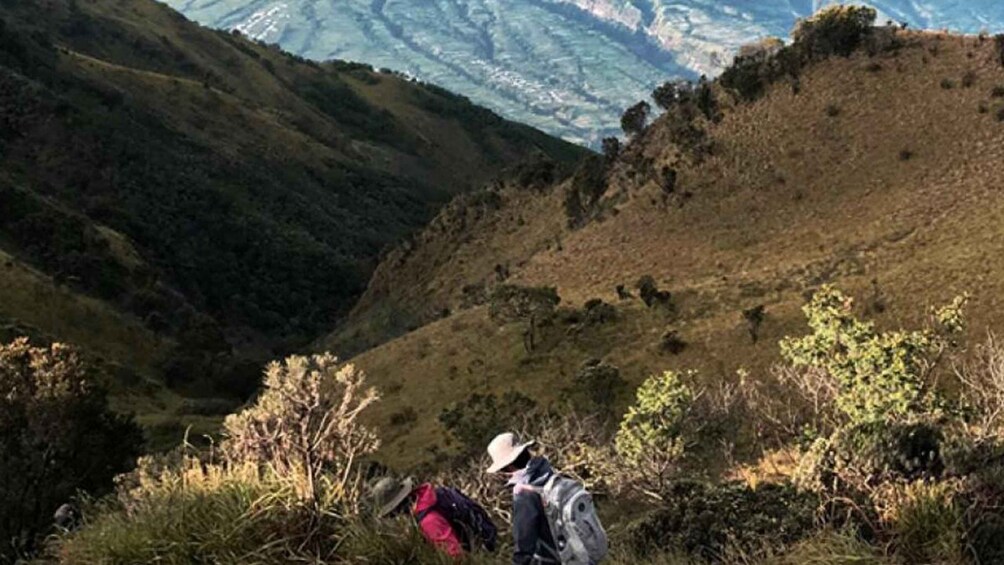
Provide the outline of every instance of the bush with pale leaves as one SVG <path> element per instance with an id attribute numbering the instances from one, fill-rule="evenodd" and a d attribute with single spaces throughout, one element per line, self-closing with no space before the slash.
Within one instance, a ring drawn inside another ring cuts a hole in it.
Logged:
<path id="1" fill-rule="evenodd" d="M 615 449 L 625 464 L 642 483 L 641 488 L 649 494 L 656 497 L 677 469 L 685 451 L 684 432 L 687 416 L 693 405 L 696 395 L 677 372 L 667 371 L 662 374 L 649 377 L 637 391 L 636 403 L 630 407 L 623 419 L 615 439 Z"/>
<path id="2" fill-rule="evenodd" d="M 334 487 L 345 491 L 357 490 L 357 463 L 360 457 L 374 452 L 379 446 L 379 440 L 373 432 L 358 421 L 360 414 L 379 399 L 377 391 L 366 386 L 364 373 L 350 364 L 341 364 L 330 354 L 306 356 L 291 356 L 282 363 L 273 362 L 266 369 L 263 391 L 253 406 L 227 417 L 224 423 L 224 439 L 221 445 L 222 454 L 230 463 L 251 463 L 268 468 L 281 476 L 295 475 L 302 477 L 303 497 L 315 500 L 321 481 L 334 481 Z"/>

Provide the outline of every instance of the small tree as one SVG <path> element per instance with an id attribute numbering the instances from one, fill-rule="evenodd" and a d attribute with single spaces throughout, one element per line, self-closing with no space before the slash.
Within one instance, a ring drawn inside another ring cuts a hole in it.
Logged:
<path id="1" fill-rule="evenodd" d="M 659 289 L 653 277 L 649 275 L 643 275 L 636 284 L 639 291 L 639 295 L 645 303 L 647 307 L 651 307 L 657 304 L 666 305 L 670 305 L 671 295 L 670 291 L 664 291 Z"/>
<path id="2" fill-rule="evenodd" d="M 695 102 L 698 108 L 708 120 L 714 121 L 718 121 L 721 117 L 718 107 L 718 103 L 711 83 L 706 76 L 702 75 L 695 91 Z"/>
<path id="3" fill-rule="evenodd" d="M 753 344 L 757 343 L 759 335 L 759 330 L 765 318 L 766 312 L 766 306 L 761 304 L 751 308 L 743 310 L 742 315 L 747 324 L 747 328 Z"/>
<path id="4" fill-rule="evenodd" d="M 678 105 L 690 103 L 694 97 L 694 87 L 692 83 L 686 80 L 675 80 L 666 82 L 655 89 L 652 93 L 652 98 L 658 106 L 664 110 L 670 110 Z"/>
<path id="5" fill-rule="evenodd" d="M 142 444 L 142 434 L 130 419 L 110 413 L 97 370 L 85 362 L 73 348 L 58 343 L 46 348 L 32 347 L 25 337 L 0 346 L 0 562 L 31 551 L 37 537 L 50 527 L 54 512 L 81 489 L 98 496 L 111 488 L 113 476 L 131 468 Z"/>
<path id="6" fill-rule="evenodd" d="M 353 473 L 359 458 L 376 450 L 380 442 L 375 434 L 358 422 L 359 415 L 380 398 L 376 390 L 365 386 L 365 374 L 350 364 L 340 364 L 335 356 L 326 353 L 312 356 L 291 356 L 282 363 L 273 362 L 266 368 L 263 391 L 254 405 L 224 420 L 224 439 L 220 446 L 225 458 L 232 463 L 251 463 L 270 468 L 281 476 L 297 478 L 301 496 L 306 499 L 316 501 L 321 481 L 330 476 L 340 489 L 347 490 L 353 482 Z"/>
<path id="7" fill-rule="evenodd" d="M 614 162 L 620 154 L 621 148 L 620 140 L 616 137 L 604 137 L 601 143 L 604 160 L 608 165 Z"/>
<path id="8" fill-rule="evenodd" d="M 834 5 L 820 11 L 811 17 L 799 21 L 792 33 L 795 45 L 809 58 L 824 58 L 832 55 L 849 56 L 872 32 L 877 13 L 874 9 L 866 6 Z"/>
<path id="9" fill-rule="evenodd" d="M 494 289 L 489 297 L 489 317 L 494 321 L 500 324 L 510 323 L 516 321 L 527 321 L 534 323 L 549 318 L 554 312 L 561 300 L 555 287 L 526 287 L 515 285 L 499 285 Z"/>
<path id="10" fill-rule="evenodd" d="M 629 468 L 629 474 L 648 496 L 660 498 L 673 474 L 677 471 L 685 451 L 684 435 L 686 420 L 695 400 L 695 394 L 677 372 L 667 371 L 662 374 L 649 377 L 638 390 L 635 403 L 624 416 L 615 439 L 615 450 Z"/>
<path id="11" fill-rule="evenodd" d="M 621 127 L 625 134 L 632 136 L 638 135 L 644 131 L 652 107 L 646 101 L 641 101 L 627 109 L 621 117 Z"/>
<path id="12" fill-rule="evenodd" d="M 812 333 L 800 338 L 785 338 L 780 344 L 783 357 L 794 366 L 824 369 L 836 382 L 840 391 L 836 399 L 837 406 L 852 424 L 894 419 L 930 409 L 936 400 L 926 377 L 943 351 L 951 342 L 951 336 L 963 330 L 962 310 L 967 297 L 958 297 L 949 305 L 935 312 L 935 327 L 917 331 L 877 332 L 873 323 L 860 321 L 852 313 L 853 300 L 832 287 L 823 286 L 804 308 Z"/>

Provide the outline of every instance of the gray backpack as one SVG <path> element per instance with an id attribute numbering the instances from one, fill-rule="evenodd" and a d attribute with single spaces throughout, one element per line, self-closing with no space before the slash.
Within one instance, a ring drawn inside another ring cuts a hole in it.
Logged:
<path id="1" fill-rule="evenodd" d="M 608 547 L 607 536 L 600 522 L 591 496 L 579 481 L 555 473 L 539 491 L 552 535 L 557 546 L 554 550 L 562 565 L 596 565 L 607 555 Z"/>

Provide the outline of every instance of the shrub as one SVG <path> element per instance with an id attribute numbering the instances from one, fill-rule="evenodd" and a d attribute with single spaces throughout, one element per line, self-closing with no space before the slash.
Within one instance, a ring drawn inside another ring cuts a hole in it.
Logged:
<path id="1" fill-rule="evenodd" d="M 615 438 L 615 449 L 645 490 L 659 498 L 671 475 L 678 470 L 685 449 L 685 421 L 692 407 L 695 396 L 693 391 L 676 372 L 667 371 L 662 374 L 649 377 L 637 391 L 635 404 L 630 407 L 623 418 Z"/>
<path id="2" fill-rule="evenodd" d="M 601 157 L 591 156 L 583 160 L 572 176 L 571 181 L 566 189 L 563 202 L 569 228 L 573 229 L 583 226 L 607 189 L 607 165 Z"/>
<path id="3" fill-rule="evenodd" d="M 670 485 L 662 507 L 628 528 L 628 540 L 634 550 L 644 556 L 651 556 L 655 551 L 677 550 L 705 559 L 717 560 L 729 551 L 738 551 L 748 555 L 760 551 L 781 549 L 809 535 L 814 529 L 818 497 L 810 493 L 801 493 L 790 486 L 769 484 L 753 489 L 744 484 L 732 483 L 713 485 L 689 481 L 681 481 Z"/>
<path id="4" fill-rule="evenodd" d="M 524 320 L 539 321 L 550 318 L 560 301 L 555 287 L 525 287 L 514 285 L 499 285 L 491 293 L 489 297 L 489 317 L 498 323 L 506 323 Z"/>
<path id="5" fill-rule="evenodd" d="M 757 343 L 759 335 L 759 330 L 766 316 L 766 307 L 762 304 L 742 311 L 742 316 L 747 325 L 747 329 L 753 344 Z"/>
<path id="6" fill-rule="evenodd" d="M 698 108 L 707 119 L 716 122 L 721 119 L 721 115 L 716 97 L 711 83 L 706 76 L 702 75 L 699 81 L 695 92 L 696 104 Z"/>
<path id="7" fill-rule="evenodd" d="M 401 427 L 417 421 L 418 415 L 414 408 L 409 406 L 390 415 L 389 423 L 393 427 Z"/>
<path id="8" fill-rule="evenodd" d="M 0 499 L 0 561 L 13 560 L 20 554 L 32 551 L 39 535 L 45 533 L 52 523 L 53 512 L 81 489 L 98 496 L 111 488 L 113 476 L 130 468 L 143 443 L 141 433 L 131 420 L 111 413 L 108 407 L 99 372 L 83 360 L 74 348 L 60 344 L 33 348 L 26 338 L 21 338 L 0 347 Z"/>
<path id="9" fill-rule="evenodd" d="M 535 412 L 537 405 L 534 400 L 518 392 L 508 392 L 499 397 L 493 394 L 472 394 L 465 401 L 454 404 L 440 413 L 439 420 L 456 443 L 461 455 L 467 456 L 482 453 L 495 435 L 506 429 L 517 429 L 527 417 Z"/>
<path id="10" fill-rule="evenodd" d="M 576 373 L 568 390 L 571 399 L 576 407 L 582 411 L 596 413 L 605 416 L 610 414 L 618 395 L 627 384 L 621 376 L 618 367 L 594 359 L 589 361 Z"/>
<path id="11" fill-rule="evenodd" d="M 713 152 L 713 144 L 708 138 L 706 130 L 695 123 L 694 118 L 694 108 L 691 104 L 670 110 L 665 114 L 663 119 L 671 141 L 692 157 L 695 161 L 699 161 Z"/>
<path id="12" fill-rule="evenodd" d="M 660 340 L 660 349 L 673 355 L 677 355 L 683 352 L 688 345 L 681 335 L 679 331 L 675 329 L 668 329 L 662 336 Z"/>
<path id="13" fill-rule="evenodd" d="M 531 157 L 525 159 L 516 164 L 511 170 L 507 171 L 512 177 L 517 186 L 524 188 L 541 188 L 549 186 L 555 182 L 557 173 L 558 165 L 555 161 L 542 154 L 536 154 Z"/>
<path id="14" fill-rule="evenodd" d="M 616 319 L 617 315 L 616 307 L 597 298 L 587 301 L 584 306 L 584 319 L 587 325 L 600 325 L 605 324 Z"/>
<path id="15" fill-rule="evenodd" d="M 678 173 L 675 169 L 668 167 L 663 167 L 661 171 L 661 180 L 659 184 L 663 194 L 667 196 L 675 192 L 678 178 Z"/>
<path id="16" fill-rule="evenodd" d="M 608 165 L 614 162 L 620 154 L 621 148 L 620 140 L 616 137 L 606 137 L 601 140 L 602 149 L 602 153 L 605 161 Z"/>
<path id="17" fill-rule="evenodd" d="M 851 423 L 894 419 L 933 408 L 937 399 L 925 380 L 935 360 L 951 343 L 951 338 L 963 328 L 962 310 L 966 297 L 958 297 L 949 305 L 934 313 L 934 327 L 918 331 L 900 331 L 878 332 L 873 323 L 859 321 L 851 311 L 853 301 L 832 287 L 823 286 L 804 308 L 812 333 L 802 338 L 786 338 L 780 342 L 782 356 L 795 367 L 811 367 L 825 370 L 838 384 L 840 391 L 836 399 L 837 406 Z"/>
<path id="18" fill-rule="evenodd" d="M 654 278 L 649 275 L 643 275 L 636 284 L 639 291 L 639 295 L 646 305 L 646 306 L 651 307 L 657 304 L 668 305 L 671 299 L 671 294 L 667 291 L 661 291 L 658 287 Z"/>
<path id="19" fill-rule="evenodd" d="M 876 16 L 876 11 L 870 7 L 858 6 L 836 5 L 821 10 L 813 16 L 799 21 L 792 33 L 795 45 L 809 58 L 825 58 L 832 55 L 848 56 L 863 43 L 872 31 Z"/>
<path id="20" fill-rule="evenodd" d="M 634 297 L 626 288 L 624 284 L 618 284 L 615 289 L 618 299 L 623 300 L 630 299 Z"/>
<path id="21" fill-rule="evenodd" d="M 757 58 L 737 56 L 729 67 L 724 70 L 720 78 L 722 86 L 736 93 L 742 100 L 749 101 L 755 100 L 763 94 L 769 81 L 774 78 L 767 73 L 767 68 L 762 61 Z"/>
<path id="22" fill-rule="evenodd" d="M 955 83 L 951 79 L 945 78 L 940 82 L 941 89 L 949 90 L 955 88 Z"/>
<path id="23" fill-rule="evenodd" d="M 1004 517 L 1000 512 L 1001 503 L 999 497 L 987 500 L 982 494 L 975 496 L 970 493 L 965 493 L 958 502 L 959 505 L 970 504 L 964 515 L 965 524 L 964 541 L 976 563 L 999 563 L 1004 562 Z M 972 506 L 974 498 L 978 505 Z"/>
<path id="24" fill-rule="evenodd" d="M 379 444 L 376 435 L 358 421 L 359 415 L 380 398 L 374 389 L 365 387 L 365 375 L 352 365 L 339 364 L 338 359 L 329 354 L 307 356 L 291 356 L 282 363 L 273 362 L 266 368 L 263 391 L 252 406 L 225 419 L 220 449 L 228 463 L 235 464 L 248 463 L 274 472 L 281 477 L 296 477 L 302 489 L 301 497 L 317 502 L 322 482 L 327 477 L 335 477 L 339 482 L 338 488 L 347 491 L 352 489 L 354 464 L 359 458 L 375 451 Z"/>
<path id="25" fill-rule="evenodd" d="M 645 130 L 651 107 L 647 102 L 641 101 L 627 109 L 621 117 L 621 127 L 625 134 L 632 136 L 638 135 Z"/>
<path id="26" fill-rule="evenodd" d="M 975 72 L 970 70 L 965 73 L 962 78 L 961 83 L 964 88 L 970 88 L 976 84 L 977 76 Z"/>
<path id="27" fill-rule="evenodd" d="M 914 152 L 908 149 L 904 149 L 899 152 L 899 161 L 908 161 L 914 157 Z"/>
<path id="28" fill-rule="evenodd" d="M 901 485 L 890 485 L 882 495 L 883 514 L 882 518 L 890 531 L 896 555 L 907 563 L 963 563 L 963 535 L 964 531 L 963 510 L 956 502 L 957 485 L 952 482 L 937 482 L 917 481 Z"/>
<path id="29" fill-rule="evenodd" d="M 996 336 L 991 333 L 985 343 L 976 346 L 974 357 L 956 369 L 955 373 L 960 385 L 959 389 L 960 399 L 967 413 L 967 419 L 971 425 L 970 431 L 978 437 L 998 437 L 1004 426 L 1004 346 L 998 343 Z"/>
<path id="30" fill-rule="evenodd" d="M 681 80 L 670 81 L 666 82 L 655 89 L 652 93 L 652 99 L 662 110 L 670 110 L 679 105 L 683 105 L 691 103 L 695 97 L 694 86 L 690 81 L 681 79 Z"/>
<path id="31" fill-rule="evenodd" d="M 994 36 L 994 44 L 996 51 L 998 61 L 1001 66 L 1004 66 L 1004 34 L 999 34 Z"/>
<path id="32" fill-rule="evenodd" d="M 742 100 L 753 101 L 762 95 L 768 85 L 785 75 L 796 81 L 801 69 L 801 60 L 792 48 L 784 46 L 782 40 L 775 38 L 768 38 L 760 42 L 743 46 L 731 65 L 721 74 L 720 81 L 722 86 L 738 94 Z"/>
<path id="33" fill-rule="evenodd" d="M 993 88 L 991 92 L 991 96 L 995 98 L 1004 98 L 1004 85 L 998 85 Z"/>
<path id="34" fill-rule="evenodd" d="M 461 292 L 461 309 L 467 309 L 482 305 L 488 302 L 488 292 L 484 283 L 477 284 L 469 284 L 462 287 Z"/>
<path id="35" fill-rule="evenodd" d="M 826 115 L 830 117 L 834 117 L 838 116 L 841 112 L 840 107 L 835 104 L 830 104 L 826 106 L 825 111 Z"/>
<path id="36" fill-rule="evenodd" d="M 806 443 L 831 433 L 844 422 L 835 408 L 835 399 L 839 392 L 839 385 L 823 370 L 815 368 L 795 368 L 784 365 L 775 365 L 763 376 L 754 379 L 744 370 L 739 371 L 740 382 L 738 388 L 746 407 L 753 415 L 750 420 L 757 438 L 768 441 L 773 448 L 786 448 L 793 442 L 808 448 Z"/>
<path id="37" fill-rule="evenodd" d="M 889 481 L 940 478 L 945 468 L 942 456 L 943 434 L 939 427 L 926 423 L 901 424 L 897 423 L 869 422 L 838 429 L 830 438 L 817 440 L 801 462 L 795 481 L 803 488 L 841 493 L 848 492 L 866 492 L 881 484 Z"/>

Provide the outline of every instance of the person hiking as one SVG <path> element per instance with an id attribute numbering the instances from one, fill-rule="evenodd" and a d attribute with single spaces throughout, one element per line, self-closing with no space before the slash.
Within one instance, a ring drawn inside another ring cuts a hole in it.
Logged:
<path id="1" fill-rule="evenodd" d="M 555 472 L 546 457 L 532 455 L 532 449 L 536 447 L 536 441 L 520 443 L 515 434 L 508 432 L 499 435 L 490 443 L 487 450 L 492 462 L 487 472 L 491 474 L 501 473 L 509 477 L 508 484 L 513 487 L 513 503 L 512 520 L 514 543 L 512 565 L 560 564 L 565 565 L 596 565 L 605 557 L 607 550 L 607 537 L 597 517 L 591 497 L 580 482 Z"/>
<path id="2" fill-rule="evenodd" d="M 414 517 L 423 536 L 439 550 L 453 557 L 461 557 L 464 553 L 483 548 L 490 552 L 495 551 L 497 540 L 497 529 L 484 509 L 460 491 L 451 487 L 435 487 L 427 482 L 416 486 L 412 477 L 401 480 L 386 476 L 374 485 L 371 495 L 378 508 L 377 516 L 381 518 L 410 512 Z"/>

